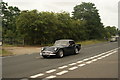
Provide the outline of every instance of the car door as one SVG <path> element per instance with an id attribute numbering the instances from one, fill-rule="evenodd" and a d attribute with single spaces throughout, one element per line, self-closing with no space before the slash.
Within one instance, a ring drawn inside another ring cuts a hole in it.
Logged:
<path id="1" fill-rule="evenodd" d="M 70 54 L 74 53 L 74 49 L 75 45 L 74 41 L 69 41 L 69 45 L 67 49 L 68 49 L 67 52 L 68 50 L 68 54 Z"/>

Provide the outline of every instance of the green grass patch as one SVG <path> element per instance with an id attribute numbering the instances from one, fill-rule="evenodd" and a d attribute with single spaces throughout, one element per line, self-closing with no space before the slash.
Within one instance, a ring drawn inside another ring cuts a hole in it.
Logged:
<path id="1" fill-rule="evenodd" d="M 107 42 L 104 40 L 85 40 L 87 41 L 76 42 L 77 44 L 86 45 L 94 44 L 98 43 Z"/>
<path id="2" fill-rule="evenodd" d="M 22 46 L 18 45 L 20 46 L 16 45 L 3 44 L 3 47 L 32 47 L 30 46 L 35 47 L 42 47 L 47 46 L 51 46 L 55 43 L 50 43 L 52 44 L 47 44 L 35 45 L 20 45 Z M 106 42 L 106 40 L 85 40 L 87 41 L 82 41 L 76 42 L 76 44 L 87 45 L 99 43 Z"/>
<path id="3" fill-rule="evenodd" d="M 9 56 L 13 55 L 13 53 L 9 51 L 3 49 L 1 50 L 0 51 L 0 56 Z"/>
<path id="4" fill-rule="evenodd" d="M 5 44 L 1 45 L 4 47 L 15 47 L 15 45 Z"/>

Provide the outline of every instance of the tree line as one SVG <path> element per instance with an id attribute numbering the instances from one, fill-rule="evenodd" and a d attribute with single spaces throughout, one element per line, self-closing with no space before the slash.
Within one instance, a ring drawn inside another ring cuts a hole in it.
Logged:
<path id="1" fill-rule="evenodd" d="M 70 16 L 70 13 L 64 12 L 54 13 L 56 12 L 40 12 L 37 10 L 28 10 L 20 11 L 18 7 L 8 6 L 8 4 L 4 2 L 1 3 L 2 7 L 2 15 L 1 15 L 3 19 L 2 22 L 2 28 L 3 38 L 3 42 L 7 42 L 7 41 L 20 43 L 20 42 L 24 44 L 25 45 L 37 45 L 53 43 L 55 40 L 62 39 L 72 39 L 76 41 L 81 41 L 95 39 L 100 39 L 109 38 L 113 35 L 115 35 L 119 32 L 117 28 L 114 26 L 110 27 L 110 26 L 105 27 L 101 21 L 97 8 L 96 9 L 95 4 L 88 2 L 89 3 L 83 2 L 82 4 L 74 6 L 74 11 L 72 12 L 72 16 Z"/>

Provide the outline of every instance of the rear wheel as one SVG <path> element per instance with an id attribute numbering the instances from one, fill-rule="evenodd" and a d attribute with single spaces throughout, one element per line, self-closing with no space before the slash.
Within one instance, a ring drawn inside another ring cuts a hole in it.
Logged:
<path id="1" fill-rule="evenodd" d="M 78 54 L 79 53 L 79 49 L 77 48 L 75 48 L 75 54 Z"/>
<path id="2" fill-rule="evenodd" d="M 61 58 L 65 55 L 64 54 L 63 50 L 59 50 L 58 55 L 57 53 L 57 57 Z"/>

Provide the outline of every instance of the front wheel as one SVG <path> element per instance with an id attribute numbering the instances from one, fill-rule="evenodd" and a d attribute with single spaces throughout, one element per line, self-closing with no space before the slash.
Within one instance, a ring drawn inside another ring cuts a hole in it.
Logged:
<path id="1" fill-rule="evenodd" d="M 64 54 L 63 50 L 59 50 L 58 54 L 57 52 L 57 57 L 61 58 L 65 55 Z"/>
<path id="2" fill-rule="evenodd" d="M 44 55 L 41 56 L 44 58 L 48 58 L 48 56 Z"/>

